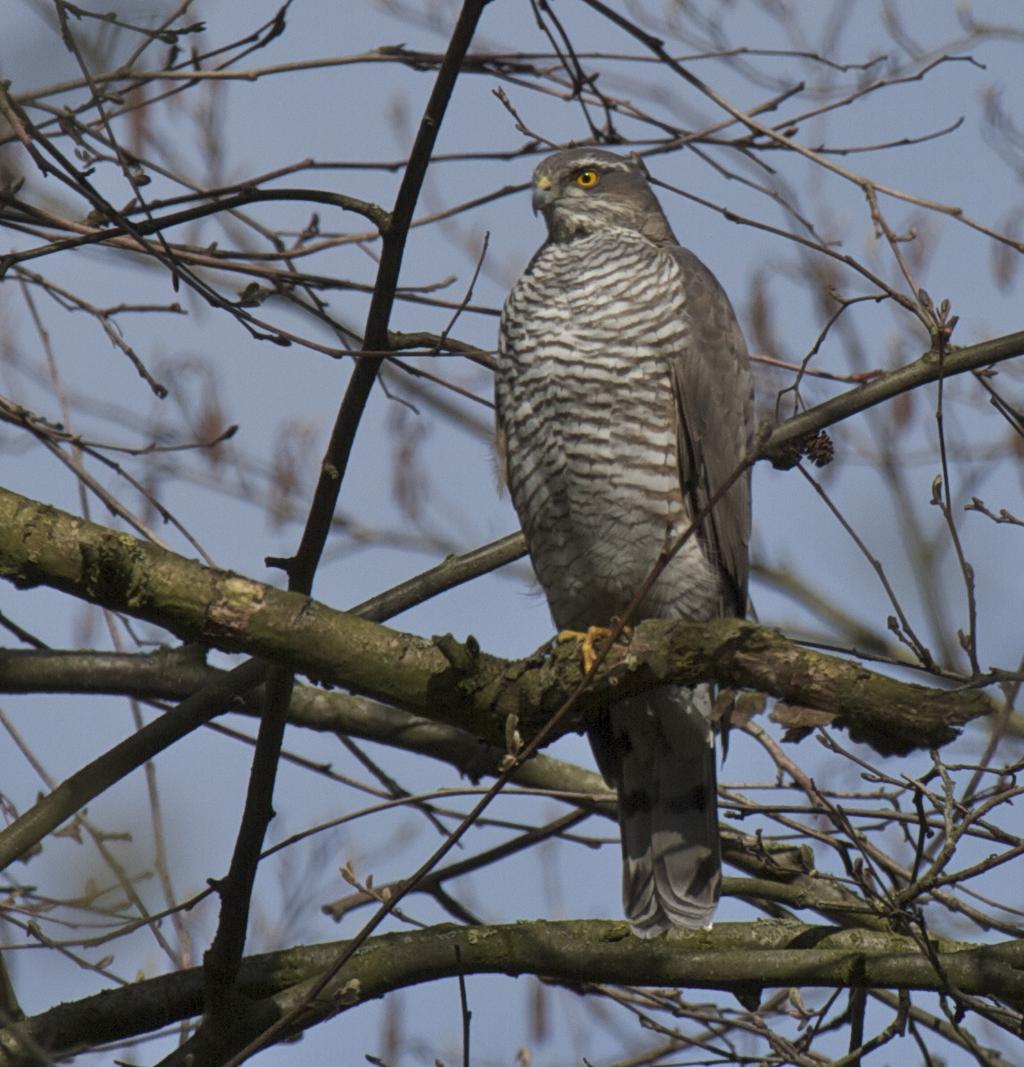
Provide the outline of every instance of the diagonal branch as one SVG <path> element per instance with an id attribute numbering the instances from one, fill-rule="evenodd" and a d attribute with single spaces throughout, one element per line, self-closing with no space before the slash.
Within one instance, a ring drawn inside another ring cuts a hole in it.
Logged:
<path id="1" fill-rule="evenodd" d="M 970 371 L 975 371 L 1024 354 L 1024 330 L 945 352 L 929 351 L 918 359 L 787 419 L 774 429 L 763 450 L 763 456 L 775 462 L 782 460 L 784 465 L 793 448 L 810 435 L 920 386 Z"/>
<path id="2" fill-rule="evenodd" d="M 291 663 L 276 660 L 265 685 L 266 702 L 256 746 L 244 812 L 228 874 L 220 890 L 221 913 L 216 935 L 203 960 L 207 976 L 207 1018 L 182 1052 L 185 1062 L 195 1058 L 221 1062 L 241 1047 L 231 1036 L 240 1010 L 232 983 L 243 955 L 251 895 L 264 836 L 273 814 L 272 795 L 294 680 Z M 394 303 L 408 231 L 436 139 L 486 0 L 464 0 L 424 113 L 388 223 L 382 229 L 382 250 L 363 337 L 364 345 L 374 351 L 387 349 L 389 317 Z M 374 359 L 355 363 L 333 427 L 297 553 L 285 565 L 290 593 L 309 596 L 331 525 L 358 427 L 381 364 Z M 192 1042 L 205 1050 L 200 1054 L 191 1052 Z"/>

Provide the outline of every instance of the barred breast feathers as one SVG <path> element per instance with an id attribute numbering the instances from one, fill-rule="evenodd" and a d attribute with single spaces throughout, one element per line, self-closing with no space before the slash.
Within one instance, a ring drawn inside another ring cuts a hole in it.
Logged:
<path id="1" fill-rule="evenodd" d="M 628 608 L 666 544 L 671 544 L 734 473 L 747 446 L 752 425 L 750 375 L 746 348 L 728 298 L 704 263 L 678 244 L 638 161 L 591 146 L 557 151 L 534 170 L 534 209 L 543 212 L 549 236 L 510 293 L 502 314 L 495 396 L 500 430 L 507 438 L 508 486 L 557 627 L 578 629 L 605 623 Z M 708 926 L 719 895 L 720 876 L 711 690 L 700 685 L 692 690 L 665 687 L 614 706 L 591 723 L 587 731 L 600 769 L 618 791 L 623 848 L 623 903 L 635 934 L 648 938 L 672 926 Z M 750 507 L 749 477 L 743 476 L 722 496 L 708 519 L 667 566 L 635 616 L 701 620 L 744 611 Z"/>

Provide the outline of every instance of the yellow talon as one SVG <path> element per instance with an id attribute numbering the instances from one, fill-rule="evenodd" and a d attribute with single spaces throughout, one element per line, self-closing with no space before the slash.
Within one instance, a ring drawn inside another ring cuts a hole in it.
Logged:
<path id="1" fill-rule="evenodd" d="M 607 627 L 599 626 L 591 626 L 585 631 L 565 630 L 558 632 L 557 639 L 561 641 L 575 640 L 579 642 L 582 655 L 584 672 L 589 673 L 597 659 L 599 654 L 595 646 L 597 640 L 601 638 L 611 638 L 612 630 Z"/>

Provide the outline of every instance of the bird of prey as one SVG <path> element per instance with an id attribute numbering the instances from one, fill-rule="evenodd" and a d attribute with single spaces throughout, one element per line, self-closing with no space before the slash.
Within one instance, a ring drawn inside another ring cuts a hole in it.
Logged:
<path id="1" fill-rule="evenodd" d="M 746 347 L 729 299 L 707 266 L 677 241 L 639 164 L 628 158 L 592 147 L 559 151 L 539 164 L 533 178 L 533 205 L 543 213 L 549 235 L 509 294 L 501 318 L 496 389 L 498 440 L 504 476 L 523 528 L 534 568 L 559 629 L 584 631 L 625 614 L 659 557 L 698 519 L 698 529 L 675 555 L 632 617 L 700 621 L 745 614 L 747 598 L 750 497 L 749 472 L 727 485 L 744 460 L 752 435 L 752 381 Z M 693 688 L 665 687 L 616 704 L 588 729 L 590 742 L 604 777 L 618 792 L 622 844 L 624 909 L 635 934 L 649 938 L 673 926 L 708 927 L 716 906 L 721 883 L 711 688 L 703 684 Z"/>

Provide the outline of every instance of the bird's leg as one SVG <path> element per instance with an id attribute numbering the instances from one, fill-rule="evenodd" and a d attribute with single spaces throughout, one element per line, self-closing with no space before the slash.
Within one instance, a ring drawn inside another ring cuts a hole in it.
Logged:
<path id="1" fill-rule="evenodd" d="M 566 630 L 560 631 L 557 636 L 557 641 L 566 641 L 573 640 L 579 642 L 582 656 L 584 672 L 589 673 L 598 657 L 599 653 L 596 647 L 597 640 L 604 638 L 610 638 L 613 632 L 610 628 L 602 626 L 590 626 L 586 631 Z"/>

